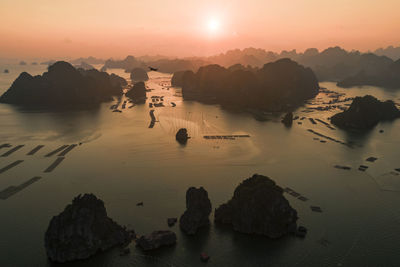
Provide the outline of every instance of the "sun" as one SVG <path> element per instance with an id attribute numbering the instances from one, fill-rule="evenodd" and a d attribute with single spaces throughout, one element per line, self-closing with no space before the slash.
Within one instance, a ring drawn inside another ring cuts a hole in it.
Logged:
<path id="1" fill-rule="evenodd" d="M 209 32 L 213 34 L 217 33 L 220 29 L 220 21 L 218 19 L 212 18 L 213 19 L 209 19 L 207 23 L 207 28 Z"/>

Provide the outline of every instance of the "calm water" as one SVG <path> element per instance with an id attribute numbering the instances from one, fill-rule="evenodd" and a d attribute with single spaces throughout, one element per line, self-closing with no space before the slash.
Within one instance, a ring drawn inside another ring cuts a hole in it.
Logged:
<path id="1" fill-rule="evenodd" d="M 400 177 L 390 173 L 396 168 L 400 168 L 400 142 L 398 138 L 400 131 L 400 121 L 381 124 L 366 134 L 350 134 L 340 130 L 331 130 L 321 123 L 314 125 L 307 119 L 289 129 L 280 124 L 277 116 L 261 123 L 247 113 L 230 113 L 216 106 L 182 101 L 178 89 L 164 89 L 171 76 L 151 71 L 148 88 L 156 89 L 147 95 L 164 95 L 166 107 L 156 108 L 155 115 L 159 121 L 152 130 L 148 128 L 150 121 L 148 104 L 136 106 L 121 113 L 111 113 L 110 106 L 114 103 L 106 103 L 97 110 L 68 112 L 29 111 L 0 103 L 0 142 L 26 146 L 7 157 L 0 157 L 0 168 L 18 160 L 25 161 L 0 175 L 0 191 L 11 185 L 18 185 L 35 176 L 42 176 L 40 180 L 6 200 L 0 200 L 0 266 L 48 266 L 44 248 L 44 233 L 52 216 L 58 214 L 77 194 L 89 192 L 94 193 L 105 202 L 109 216 L 121 224 L 130 226 L 140 234 L 167 228 L 167 217 L 179 217 L 185 209 L 185 192 L 189 186 L 202 186 L 206 188 L 214 208 L 231 198 L 234 188 L 244 179 L 255 173 L 267 175 L 283 187 L 291 187 L 309 199 L 306 203 L 286 194 L 292 206 L 299 211 L 299 224 L 307 226 L 310 232 L 305 239 L 289 237 L 274 241 L 265 238 L 240 234 L 212 225 L 192 238 L 180 233 L 178 224 L 171 229 L 178 235 L 178 245 L 145 254 L 131 243 L 131 255 L 120 257 L 118 249 L 89 260 L 73 264 L 73 266 L 203 266 L 198 255 L 204 251 L 212 257 L 206 266 L 399 266 L 400 228 Z M 349 96 L 372 94 L 382 99 L 392 99 L 400 103 L 400 91 L 389 91 L 374 87 L 344 89 L 338 88 L 332 83 L 321 83 L 328 89 L 345 93 Z M 33 74 L 41 74 L 46 66 L 30 66 L 2 65 L 0 69 L 10 68 L 11 74 L 0 74 L 0 93 L 4 92 L 21 71 L 26 70 Z M 83 143 L 70 152 L 62 163 L 51 173 L 42 172 L 56 159 L 43 156 L 61 145 Z M 319 143 L 307 129 L 311 129 L 337 139 L 355 144 L 353 149 L 335 142 Z M 248 134 L 252 137 L 234 140 L 206 140 L 202 136 L 206 134 L 237 134 Z M 185 126 L 192 137 L 186 146 L 180 146 L 175 140 L 175 132 Z M 337 111 L 304 113 L 301 107 L 295 114 L 325 120 Z M 25 155 L 37 145 L 45 145 L 34 157 Z M 335 164 L 352 166 L 352 170 L 346 171 L 333 168 Z M 361 163 L 371 166 L 365 173 L 356 170 Z M 309 205 L 321 206 L 323 213 L 313 213 Z M 378 157 L 377 162 L 366 164 L 365 159 L 370 156 Z M 328 99 L 326 95 L 320 94 L 314 102 Z M 144 207 L 136 207 L 136 202 L 144 201 Z M 111 70 L 118 74 L 128 77 L 123 71 Z M 169 105 L 170 101 L 178 104 L 175 108 Z M 9 149 L 3 147 L 1 154 Z"/>

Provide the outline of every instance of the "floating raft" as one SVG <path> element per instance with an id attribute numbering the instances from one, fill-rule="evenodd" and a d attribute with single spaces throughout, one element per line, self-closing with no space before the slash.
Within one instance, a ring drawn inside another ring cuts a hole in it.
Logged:
<path id="1" fill-rule="evenodd" d="M 351 170 L 351 167 L 348 166 L 336 165 L 335 164 L 334 168 L 345 170 Z"/>
<path id="2" fill-rule="evenodd" d="M 206 135 L 202 137 L 205 139 L 225 139 L 234 140 L 236 138 L 248 138 L 251 136 L 249 135 Z"/>
<path id="3" fill-rule="evenodd" d="M 6 166 L 1 169 L 0 170 L 0 174 L 18 165 L 24 161 L 22 160 L 18 160 Z"/>
<path id="4" fill-rule="evenodd" d="M 374 162 L 379 158 L 374 157 L 370 157 L 366 159 L 366 161 L 370 162 Z"/>
<path id="5" fill-rule="evenodd" d="M 317 124 L 314 120 L 313 118 L 309 118 L 310 122 L 313 124 Z"/>
<path id="6" fill-rule="evenodd" d="M 68 147 L 68 145 L 64 145 L 51 152 L 44 156 L 46 157 L 50 157 L 56 154 L 57 153 L 61 152 L 63 150 Z"/>
<path id="7" fill-rule="evenodd" d="M 4 144 L 0 145 L 0 149 L 5 148 L 11 147 L 11 145 L 7 143 L 8 144 Z"/>
<path id="8" fill-rule="evenodd" d="M 2 155 L 1 157 L 6 157 L 18 150 L 24 146 L 25 145 L 19 145 L 11 149 Z"/>
<path id="9" fill-rule="evenodd" d="M 317 212 L 321 213 L 322 211 L 322 209 L 320 207 L 316 206 L 310 206 L 310 207 L 313 212 Z"/>
<path id="10" fill-rule="evenodd" d="M 71 145 L 63 151 L 57 155 L 60 157 L 63 157 L 78 145 L 75 144 L 73 144 Z"/>
<path id="11" fill-rule="evenodd" d="M 43 145 L 39 145 L 36 147 L 28 153 L 26 154 L 29 155 L 33 155 L 37 152 L 42 148 L 45 146 Z"/>
<path id="12" fill-rule="evenodd" d="M 368 168 L 368 166 L 364 165 L 360 165 L 358 169 L 358 170 L 362 171 L 366 171 Z"/>
<path id="13" fill-rule="evenodd" d="M 0 199 L 5 200 L 17 193 L 21 191 L 32 184 L 41 179 L 41 177 L 33 177 L 27 181 L 17 186 L 10 186 L 2 191 L 0 191 Z"/>
<path id="14" fill-rule="evenodd" d="M 150 114 L 151 120 L 151 124 L 150 122 L 149 128 L 153 128 L 155 124 L 156 120 L 155 116 L 154 115 L 154 110 L 151 110 L 149 114 Z"/>
<path id="15" fill-rule="evenodd" d="M 323 124 L 327 127 L 332 130 L 337 130 L 333 127 L 328 123 L 320 119 L 316 119 L 317 121 Z"/>
<path id="16" fill-rule="evenodd" d="M 288 187 L 286 187 L 283 191 L 298 199 L 302 201 L 306 201 L 309 199 L 307 198 L 294 190 Z"/>
<path id="17" fill-rule="evenodd" d="M 306 201 L 309 199 L 303 196 L 299 196 L 298 199 L 302 201 Z"/>
<path id="18" fill-rule="evenodd" d="M 351 148 L 353 147 L 349 144 L 339 140 L 333 138 L 322 134 L 315 131 L 311 129 L 307 129 L 307 131 L 316 135 L 332 141 L 349 147 L 350 148 Z"/>
<path id="19" fill-rule="evenodd" d="M 46 173 L 51 172 L 66 158 L 64 157 L 58 157 L 44 172 Z"/>

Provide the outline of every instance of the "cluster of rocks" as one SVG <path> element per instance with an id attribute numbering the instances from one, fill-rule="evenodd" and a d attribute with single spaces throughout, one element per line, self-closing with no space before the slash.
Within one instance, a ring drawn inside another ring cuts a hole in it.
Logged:
<path id="1" fill-rule="evenodd" d="M 193 100 L 209 103 L 216 103 L 228 108 L 235 109 L 249 109 L 247 108 L 275 111 L 284 111 L 300 105 L 306 100 L 311 98 L 318 94 L 319 87 L 317 79 L 311 69 L 304 67 L 289 59 L 282 59 L 275 62 L 266 64 L 260 69 L 253 69 L 239 68 L 227 69 L 218 65 L 208 65 L 200 68 L 196 73 L 189 71 L 175 73 L 171 81 L 173 86 L 181 86 L 184 99 Z"/>
<path id="2" fill-rule="evenodd" d="M 133 230 L 130 231 L 114 222 L 107 214 L 104 203 L 93 194 L 86 194 L 77 196 L 59 215 L 52 218 L 45 234 L 45 246 L 48 258 L 52 261 L 61 263 L 89 258 L 99 252 L 103 252 L 117 246 L 126 247 L 136 236 Z M 307 231 L 304 227 L 296 229 L 297 213 L 289 204 L 283 194 L 283 189 L 276 185 L 274 181 L 265 176 L 256 174 L 245 180 L 236 188 L 232 199 L 215 210 L 215 222 L 232 226 L 234 230 L 243 233 L 263 235 L 272 238 L 278 238 L 286 234 L 291 233 L 304 237 Z M 186 209 L 179 220 L 180 230 L 189 235 L 193 235 L 202 227 L 210 226 L 209 216 L 212 210 L 212 206 L 206 190 L 202 187 L 198 188 L 190 187 L 186 193 Z M 168 230 L 161 230 L 136 238 L 136 245 L 146 251 L 156 249 L 161 247 L 174 245 L 177 240 L 176 234 Z M 170 218 L 166 221 L 171 228 L 178 218 Z M 206 261 L 210 258 L 206 253 L 201 253 L 200 257 L 202 261 Z M 129 248 L 124 248 L 120 255 L 125 255 L 129 253 Z"/>
<path id="3" fill-rule="evenodd" d="M 373 127 L 381 121 L 393 120 L 400 117 L 400 112 L 397 108 L 394 102 L 390 100 L 383 102 L 370 95 L 367 95 L 363 97 L 356 97 L 348 109 L 342 112 L 335 115 L 331 118 L 331 122 L 341 128 L 348 129 L 368 129 Z"/>
<path id="4" fill-rule="evenodd" d="M 125 58 L 126 59 L 121 60 L 107 59 L 102 69 L 102 70 L 106 70 L 110 68 L 119 68 L 123 69 L 128 73 L 135 68 L 146 68 L 146 67 L 145 63 L 139 60 L 133 56 L 130 55 Z"/>
<path id="5" fill-rule="evenodd" d="M 166 231 L 163 230 L 159 231 L 155 231 L 148 235 L 144 235 L 142 236 L 136 241 L 137 245 L 141 247 L 144 251 L 153 250 L 159 248 L 163 246 L 167 246 L 174 245 L 176 242 L 177 238 L 175 233 L 171 231 L 165 230 Z"/>
<path id="6" fill-rule="evenodd" d="M 71 64 L 63 61 L 59 61 L 48 67 L 48 71 L 41 75 L 33 76 L 25 72 L 21 73 L 11 86 L 0 98 L 1 103 L 17 104 L 26 106 L 37 107 L 76 107 L 83 106 L 85 107 L 99 105 L 100 103 L 112 100 L 114 96 L 118 96 L 122 95 L 122 88 L 126 82 L 124 79 L 116 75 L 112 75 L 93 69 L 87 70 L 74 68 Z"/>

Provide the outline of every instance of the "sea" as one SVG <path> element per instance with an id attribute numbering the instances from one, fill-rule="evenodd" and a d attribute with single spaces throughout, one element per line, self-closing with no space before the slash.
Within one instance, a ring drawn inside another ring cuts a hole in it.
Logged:
<path id="1" fill-rule="evenodd" d="M 95 109 L 67 111 L 34 110 L 7 104 L 0 104 L 0 143 L 12 146 L 0 148 L 0 169 L 18 161 L 18 164 L 0 173 L 0 266 L 53 266 L 47 258 L 44 243 L 44 235 L 52 217 L 59 214 L 79 194 L 92 193 L 104 201 L 109 217 L 141 235 L 157 230 L 171 230 L 177 234 L 177 245 L 145 253 L 132 242 L 129 246 L 131 253 L 121 257 L 119 247 L 86 260 L 65 264 L 63 266 L 230 266 L 292 266 L 400 266 L 400 171 L 400 120 L 385 122 L 366 132 L 351 132 L 342 130 L 330 124 L 329 118 L 349 106 L 351 102 L 348 98 L 370 94 L 382 100 L 392 100 L 400 104 L 400 90 L 391 90 L 375 87 L 338 88 L 333 82 L 321 82 L 322 91 L 314 98 L 295 110 L 294 115 L 298 117 L 290 128 L 279 122 L 284 114 L 261 113 L 263 119 L 251 112 L 232 112 L 218 106 L 183 100 L 181 89 L 170 86 L 171 74 L 150 71 L 146 104 L 121 106 L 126 99 L 122 97 L 118 112 L 112 112 L 111 106 L 118 103 L 118 98 Z M 181 216 L 185 210 L 185 194 L 188 187 L 205 187 L 214 209 L 231 199 L 234 190 L 242 181 L 256 173 L 268 176 L 283 188 L 289 188 L 299 194 L 283 193 L 298 213 L 298 223 L 309 230 L 305 238 L 288 236 L 275 240 L 264 237 L 238 233 L 227 227 L 213 224 L 214 211 L 210 214 L 211 226 L 200 229 L 195 236 L 188 236 L 181 231 L 178 224 L 168 228 L 167 218 Z M 4 93 L 21 72 L 26 71 L 34 75 L 43 73 L 48 66 L 28 64 L 4 63 L 0 65 L 0 94 Z M 57 158 L 58 153 L 45 157 L 61 146 L 77 144 L 51 172 L 44 172 Z M 185 146 L 175 141 L 175 134 L 181 128 L 187 128 L 190 138 Z M 151 96 L 163 96 L 164 107 L 150 108 Z M 250 135 L 246 137 L 220 139 L 203 136 Z M 129 79 L 129 74 L 119 69 L 109 69 L 108 73 L 115 73 Z M 153 128 L 149 128 L 151 108 L 157 120 Z M 199 261 L 202 251 L 211 257 L 207 264 Z M 17 188 L 14 195 L 3 194 L 13 186 Z M 26 155 L 38 145 L 44 146 L 32 155 Z M 351 167 L 350 171 L 334 167 L 336 165 Z M 6 152 L 20 145 L 24 145 L 10 154 Z M 361 164 L 369 167 L 365 171 L 358 170 Z M 373 163 L 365 160 L 370 157 L 378 158 Z M 322 212 L 312 211 L 311 206 L 320 208 Z M 334 98 L 336 103 L 327 104 Z M 7 68 L 11 73 L 2 73 Z"/>

